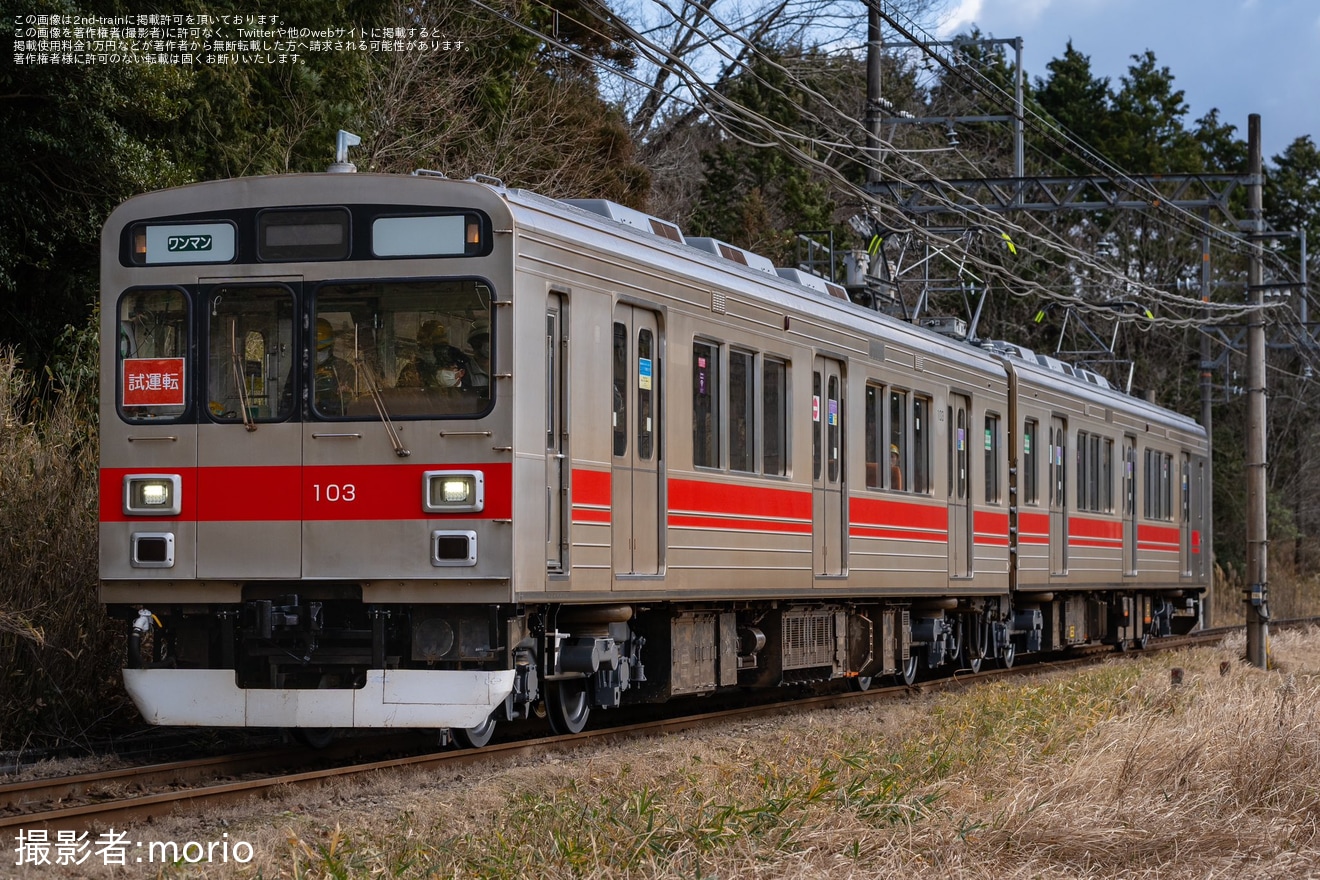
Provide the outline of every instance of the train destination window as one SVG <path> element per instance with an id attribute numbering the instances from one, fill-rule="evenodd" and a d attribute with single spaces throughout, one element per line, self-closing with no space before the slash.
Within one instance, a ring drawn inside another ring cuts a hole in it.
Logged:
<path id="1" fill-rule="evenodd" d="M 283 286 L 227 287 L 208 290 L 209 316 L 207 345 L 207 411 L 213 420 L 222 422 L 255 421 L 286 418 L 292 413 L 294 399 L 293 366 L 295 360 L 293 333 L 294 298 L 291 290 Z"/>
<path id="2" fill-rule="evenodd" d="M 753 382 L 753 354 L 742 351 L 729 351 L 729 430 L 730 470 L 746 472 L 755 472 L 755 406 Z"/>
<path id="3" fill-rule="evenodd" d="M 783 361 L 767 358 L 763 362 L 762 404 L 763 472 L 769 475 L 785 475 L 787 471 L 787 366 Z"/>
<path id="4" fill-rule="evenodd" d="M 693 466 L 715 468 L 720 466 L 719 429 L 719 401 L 720 395 L 718 347 L 710 343 L 695 340 L 692 351 L 693 375 L 692 393 L 693 397 Z"/>
<path id="5" fill-rule="evenodd" d="M 377 257 L 437 256 L 460 256 L 476 254 L 482 249 L 482 226 L 478 216 L 465 214 L 451 214 L 437 216 L 383 217 L 372 220 L 372 254 Z"/>
<path id="6" fill-rule="evenodd" d="M 131 260 L 137 265 L 196 263 L 222 263 L 234 260 L 236 252 L 236 226 L 228 222 L 210 223 L 162 224 L 147 223 L 134 226 L 130 234 L 132 239 Z"/>
<path id="7" fill-rule="evenodd" d="M 130 291 L 121 298 L 118 307 L 117 383 L 121 413 L 126 420 L 134 422 L 178 419 L 188 407 L 188 361 L 190 313 L 188 299 L 181 289 L 168 288 Z"/>
<path id="8" fill-rule="evenodd" d="M 489 411 L 495 392 L 493 361 L 492 291 L 480 280 L 438 280 L 325 284 L 315 291 L 315 312 L 306 343 L 309 368 L 301 386 L 314 414 L 327 418 L 379 419 L 382 409 L 388 418 L 479 417 Z"/>
<path id="9" fill-rule="evenodd" d="M 264 261 L 332 260 L 346 259 L 349 255 L 349 213 L 341 208 L 311 210 L 264 210 L 258 217 L 258 256 Z"/>

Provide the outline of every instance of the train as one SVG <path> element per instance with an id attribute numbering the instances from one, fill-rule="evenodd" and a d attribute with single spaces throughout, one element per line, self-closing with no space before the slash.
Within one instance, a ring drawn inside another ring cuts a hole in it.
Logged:
<path id="1" fill-rule="evenodd" d="M 437 728 L 468 747 L 485 745 L 500 721 L 543 718 L 555 734 L 580 732 L 594 711 L 758 688 L 856 687 L 1104 643 L 1123 650 L 1196 628 L 1209 582 L 1210 465 L 1206 432 L 1189 418 L 1113 389 L 1101 376 L 1006 342 L 960 340 L 857 303 L 839 284 L 605 199 L 556 200 L 485 177 L 365 173 L 339 163 L 330 170 L 198 183 L 132 197 L 109 216 L 102 236 L 99 535 L 100 601 L 127 629 L 123 685 L 149 724 L 290 729 L 305 738 L 350 728 Z"/>

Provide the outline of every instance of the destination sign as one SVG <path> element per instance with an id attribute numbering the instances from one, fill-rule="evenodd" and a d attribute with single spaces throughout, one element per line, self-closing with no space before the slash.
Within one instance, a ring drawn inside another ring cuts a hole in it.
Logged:
<path id="1" fill-rule="evenodd" d="M 228 223 L 178 224 L 147 225 L 145 231 L 146 252 L 142 261 L 145 265 L 176 263 L 220 263 L 232 261 L 235 257 L 235 230 L 233 225 Z"/>

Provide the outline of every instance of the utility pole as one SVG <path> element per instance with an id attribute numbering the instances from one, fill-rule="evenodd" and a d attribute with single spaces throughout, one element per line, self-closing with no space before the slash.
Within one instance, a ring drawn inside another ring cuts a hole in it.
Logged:
<path id="1" fill-rule="evenodd" d="M 1248 131 L 1250 174 L 1248 197 L 1250 227 L 1248 282 L 1251 308 L 1248 329 L 1247 469 L 1246 575 L 1248 582 L 1246 617 L 1246 660 L 1254 666 L 1265 669 L 1268 661 L 1268 627 L 1266 465 L 1266 350 L 1262 254 L 1263 221 L 1261 136 L 1259 114 L 1250 114 Z"/>
<path id="2" fill-rule="evenodd" d="M 866 135 L 868 160 L 867 183 L 878 183 L 880 179 L 880 137 L 882 113 L 881 108 L 881 62 L 883 51 L 883 43 L 881 35 L 881 20 L 877 2 L 868 2 L 868 30 L 866 68 L 867 72 L 866 119 Z"/>
<path id="3" fill-rule="evenodd" d="M 1207 436 L 1207 456 L 1213 464 L 1213 365 L 1210 334 L 1202 332 L 1200 336 L 1201 422 Z M 1210 213 L 1208 208 L 1202 211 L 1205 229 L 1202 236 L 1202 249 L 1200 273 L 1201 298 L 1206 307 L 1203 311 L 1203 317 L 1208 325 L 1210 318 L 1209 307 L 1212 276 L 1211 269 Z M 1203 552 L 1211 555 L 1206 568 L 1210 575 L 1211 589 L 1203 606 L 1204 625 L 1208 627 L 1214 625 L 1213 616 L 1214 597 L 1213 516 L 1205 522 L 1206 528 L 1202 543 Z M 1207 469 L 1207 482 L 1203 490 L 1207 498 L 1213 499 L 1213 465 Z"/>

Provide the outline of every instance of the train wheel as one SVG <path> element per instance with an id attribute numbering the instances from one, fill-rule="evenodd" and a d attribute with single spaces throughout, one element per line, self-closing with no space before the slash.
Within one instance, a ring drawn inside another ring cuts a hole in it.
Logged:
<path id="1" fill-rule="evenodd" d="M 588 697 L 588 679 L 578 678 L 547 682 L 544 699 L 547 718 L 553 732 L 560 735 L 575 734 L 581 732 L 585 726 L 590 713 L 590 705 Z"/>
<path id="2" fill-rule="evenodd" d="M 909 658 L 902 664 L 899 671 L 895 676 L 896 683 L 907 686 L 911 686 L 915 681 L 917 677 L 918 665 L 918 657 L 914 654 L 910 654 Z"/>
<path id="3" fill-rule="evenodd" d="M 1014 664 L 1016 657 L 1016 646 L 1010 639 L 1002 651 L 998 659 L 999 666 L 1004 669 L 1011 669 Z"/>
<path id="4" fill-rule="evenodd" d="M 986 625 L 978 614 L 971 618 L 965 630 L 966 637 L 961 639 L 962 648 L 959 660 L 960 667 L 969 669 L 973 674 L 980 673 L 987 653 L 988 638 Z"/>
<path id="5" fill-rule="evenodd" d="M 493 715 L 480 725 L 469 728 L 451 728 L 450 733 L 456 744 L 463 748 L 480 748 L 488 744 L 491 740 L 496 727 L 496 720 Z"/>
<path id="6" fill-rule="evenodd" d="M 872 687 L 874 680 L 872 676 L 855 675 L 849 679 L 849 683 L 852 690 L 859 692 L 864 692 L 868 690 Z"/>

